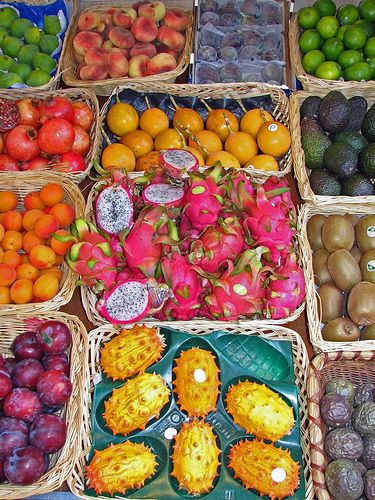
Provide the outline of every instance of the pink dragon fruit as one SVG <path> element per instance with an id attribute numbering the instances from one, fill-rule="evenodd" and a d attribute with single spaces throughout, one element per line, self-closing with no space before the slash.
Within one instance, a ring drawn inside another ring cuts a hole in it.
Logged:
<path id="1" fill-rule="evenodd" d="M 271 275 L 266 294 L 266 300 L 267 318 L 279 319 L 288 317 L 302 302 L 305 296 L 305 283 L 303 271 L 297 262 L 295 252 L 289 254 L 283 266 L 279 267 L 273 275 Z"/>
<path id="2" fill-rule="evenodd" d="M 227 185 L 227 196 L 230 202 L 233 203 L 238 210 L 242 211 L 249 202 L 249 198 L 253 198 L 255 191 L 254 186 L 251 179 L 247 176 L 245 172 L 241 171 L 236 171 L 229 179 Z"/>
<path id="3" fill-rule="evenodd" d="M 107 233 L 113 235 L 119 234 L 130 229 L 133 223 L 133 205 L 132 194 L 128 186 L 127 178 L 119 171 L 114 170 L 111 179 L 99 193 L 95 201 L 95 210 L 96 220 L 98 227 Z"/>
<path id="4" fill-rule="evenodd" d="M 292 196 L 287 179 L 281 179 L 275 176 L 271 176 L 264 182 L 263 186 L 266 196 L 270 201 L 273 206 L 279 205 L 280 203 L 284 205 L 287 211 L 292 210 L 295 208 L 292 200 Z"/>
<path id="5" fill-rule="evenodd" d="M 172 149 L 163 150 L 159 157 L 160 161 L 164 168 L 164 171 L 174 179 L 182 179 L 186 177 L 188 173 L 198 170 L 199 166 L 199 163 L 197 159 L 191 152 L 186 150 L 176 149 L 170 148 Z"/>
<path id="6" fill-rule="evenodd" d="M 114 324 L 124 324 L 138 321 L 158 310 L 162 307 L 165 301 L 172 293 L 165 284 L 158 284 L 154 279 L 145 279 L 141 280 L 133 279 L 126 280 L 128 281 L 118 283 L 112 288 L 104 293 L 102 297 L 96 304 L 96 309 L 103 318 Z"/>
<path id="7" fill-rule="evenodd" d="M 160 205 L 171 208 L 178 207 L 182 205 L 184 198 L 184 188 L 167 183 L 154 183 L 156 184 L 151 184 L 144 188 L 142 193 L 142 197 L 145 203 L 149 205 Z"/>
<path id="8" fill-rule="evenodd" d="M 189 262 L 199 265 L 202 270 L 209 273 L 213 273 L 217 271 L 220 265 L 227 259 L 234 259 L 242 252 L 244 243 L 244 237 L 242 227 L 238 220 L 232 217 L 224 219 L 219 219 L 219 225 L 215 227 L 209 227 L 201 234 L 199 239 L 193 242 L 191 246 L 191 252 L 189 256 Z"/>
<path id="9" fill-rule="evenodd" d="M 189 220 L 183 212 L 180 217 L 180 222 L 179 227 L 180 233 L 184 238 L 179 245 L 179 248 L 182 254 L 188 254 L 190 250 L 191 241 L 192 242 L 198 239 L 201 231 L 195 228 L 193 228 Z"/>
<path id="10" fill-rule="evenodd" d="M 245 250 L 238 258 L 235 265 L 231 260 L 227 261 L 228 267 L 218 279 L 211 280 L 212 288 L 212 293 L 205 298 L 211 315 L 216 319 L 225 320 L 238 320 L 240 316 L 250 317 L 255 316 L 261 316 L 266 292 L 264 287 L 267 273 L 269 269 L 262 266 L 261 259 L 262 255 L 269 250 L 264 247 L 260 247 L 255 250 Z"/>

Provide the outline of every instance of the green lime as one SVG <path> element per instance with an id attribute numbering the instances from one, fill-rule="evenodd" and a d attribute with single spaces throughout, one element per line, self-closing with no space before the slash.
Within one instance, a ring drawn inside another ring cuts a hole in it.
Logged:
<path id="1" fill-rule="evenodd" d="M 345 70 L 351 66 L 352 64 L 363 61 L 364 58 L 362 53 L 358 51 L 354 50 L 344 50 L 339 56 L 337 60 L 338 64 L 340 65 L 343 70 Z"/>
<path id="2" fill-rule="evenodd" d="M 302 61 L 302 65 L 304 70 L 309 74 L 314 75 L 317 68 L 317 67 L 325 61 L 325 56 L 322 51 L 318 50 L 311 50 L 303 56 Z"/>
<path id="3" fill-rule="evenodd" d="M 316 68 L 315 76 L 319 78 L 321 78 L 329 80 L 337 80 L 340 78 L 341 74 L 341 69 L 339 65 L 335 62 L 330 61 L 326 61 L 319 65 L 317 69 Z"/>
<path id="4" fill-rule="evenodd" d="M 344 34 L 344 37 L 343 41 L 346 48 L 351 49 L 361 49 L 366 43 L 367 38 L 364 29 L 358 26 L 354 25 L 348 27 Z"/>
<path id="5" fill-rule="evenodd" d="M 372 76 L 372 70 L 371 66 L 367 63 L 362 61 L 355 63 L 348 68 L 344 72 L 344 79 L 347 81 L 352 81 L 371 80 Z"/>
<path id="6" fill-rule="evenodd" d="M 362 17 L 367 20 L 373 22 L 375 22 L 375 0 L 363 0 L 359 5 L 359 10 L 361 17 Z"/>
<path id="7" fill-rule="evenodd" d="M 299 26 L 305 29 L 307 29 L 314 28 L 319 20 L 320 18 L 319 10 L 314 7 L 306 7 L 301 9 L 298 13 L 298 17 L 297 18 Z"/>
<path id="8" fill-rule="evenodd" d="M 367 39 L 373 36 L 375 36 L 375 24 L 369 21 L 364 19 L 361 19 L 357 21 L 356 20 L 355 25 L 360 27 L 365 31 Z"/>
<path id="9" fill-rule="evenodd" d="M 299 46 L 302 53 L 306 53 L 312 50 L 320 49 L 322 43 L 322 39 L 317 31 L 313 29 L 308 29 L 302 33 L 299 39 Z"/>
<path id="10" fill-rule="evenodd" d="M 312 5 L 317 8 L 319 12 L 321 17 L 328 16 L 334 16 L 336 12 L 336 7 L 335 3 L 331 0 L 318 0 Z"/>
<path id="11" fill-rule="evenodd" d="M 342 41 L 343 41 L 345 31 L 346 31 L 348 27 L 347 25 L 342 25 L 344 26 L 340 26 L 340 27 L 336 34 L 336 38 L 337 38 Z"/>
<path id="12" fill-rule="evenodd" d="M 373 37 L 368 39 L 364 47 L 363 51 L 366 57 L 371 57 L 375 56 L 375 37 Z"/>
<path id="13" fill-rule="evenodd" d="M 367 64 L 368 63 L 372 70 L 372 78 L 370 79 L 374 80 L 375 78 L 375 57 L 371 57 L 366 60 Z"/>
<path id="14" fill-rule="evenodd" d="M 356 22 L 359 18 L 359 12 L 357 7 L 356 7 L 352 4 L 348 4 L 341 6 L 338 10 L 336 16 L 341 26 L 342 25 L 351 25 Z"/>
<path id="15" fill-rule="evenodd" d="M 342 41 L 337 38 L 331 38 L 327 40 L 326 40 L 323 45 L 322 47 L 322 51 L 328 61 L 336 61 L 338 57 L 344 50 L 344 46 Z"/>
<path id="16" fill-rule="evenodd" d="M 320 35 L 323 39 L 328 39 L 336 36 L 336 34 L 339 28 L 339 23 L 337 19 L 333 16 L 325 16 L 319 20 L 316 26 L 316 29 Z"/>

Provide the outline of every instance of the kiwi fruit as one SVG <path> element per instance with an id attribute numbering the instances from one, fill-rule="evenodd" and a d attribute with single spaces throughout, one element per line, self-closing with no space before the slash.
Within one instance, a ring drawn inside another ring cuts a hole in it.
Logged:
<path id="1" fill-rule="evenodd" d="M 322 336 L 325 341 L 329 341 L 336 342 L 345 341 L 349 342 L 358 340 L 360 336 L 360 330 L 356 324 L 347 317 L 342 317 L 331 320 L 329 323 L 328 322 L 322 330 Z"/>
<path id="2" fill-rule="evenodd" d="M 326 220 L 326 217 L 322 215 L 318 214 L 310 218 L 307 224 L 307 236 L 312 250 L 314 251 L 324 248 L 321 235 L 322 226 Z"/>
<path id="3" fill-rule="evenodd" d="M 375 248 L 375 215 L 367 215 L 369 216 L 362 217 L 359 221 L 357 225 L 355 230 L 356 234 L 357 243 L 362 252 L 364 253 L 371 249 Z"/>
<path id="4" fill-rule="evenodd" d="M 326 219 L 322 227 L 322 239 L 324 247 L 331 253 L 335 252 L 336 250 L 345 249 L 349 251 L 352 247 L 354 243 L 354 239 L 355 235 L 353 225 L 344 216 L 336 215 L 332 215 Z"/>
<path id="5" fill-rule="evenodd" d="M 345 217 L 353 226 L 355 228 L 360 218 L 360 217 L 354 214 L 349 214 L 349 213 L 344 215 L 344 219 Z"/>
<path id="6" fill-rule="evenodd" d="M 375 284 L 365 281 L 361 281 L 355 285 L 349 293 L 347 305 L 347 311 L 353 322 L 360 326 L 367 326 L 375 324 Z"/>
<path id="7" fill-rule="evenodd" d="M 372 249 L 363 254 L 359 263 L 362 275 L 362 280 L 375 284 L 375 249 Z"/>
<path id="8" fill-rule="evenodd" d="M 332 320 L 341 316 L 344 308 L 344 295 L 335 285 L 330 283 L 326 283 L 319 288 L 318 293 L 320 299 L 321 321 L 323 323 L 327 323 Z"/>
<path id="9" fill-rule="evenodd" d="M 361 270 L 357 262 L 348 250 L 341 249 L 330 254 L 327 260 L 327 266 L 330 274 L 335 284 L 341 291 L 348 292 L 358 283 L 362 280 Z"/>
<path id="10" fill-rule="evenodd" d="M 353 256 L 357 263 L 359 263 L 361 259 L 362 255 L 362 253 L 360 249 L 358 247 L 354 246 L 350 251 L 351 255 Z"/>
<path id="11" fill-rule="evenodd" d="M 365 327 L 362 332 L 361 335 L 361 340 L 375 340 L 375 324 L 373 324 L 373 325 Z"/>
<path id="12" fill-rule="evenodd" d="M 328 270 L 327 264 L 327 260 L 330 255 L 328 251 L 322 248 L 313 253 L 312 259 L 312 263 L 314 275 L 314 280 L 316 285 L 320 286 L 326 283 L 332 283 L 332 278 Z"/>

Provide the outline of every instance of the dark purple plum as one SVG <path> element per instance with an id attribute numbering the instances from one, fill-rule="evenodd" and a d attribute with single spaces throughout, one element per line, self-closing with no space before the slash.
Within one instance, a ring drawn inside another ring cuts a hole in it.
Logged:
<path id="1" fill-rule="evenodd" d="M 17 361 L 22 361 L 20 360 L 31 358 L 39 360 L 41 359 L 44 353 L 40 347 L 37 343 L 35 337 L 35 333 L 31 332 L 24 332 L 17 336 L 13 342 L 12 347 L 12 351 Z"/>
<path id="2" fill-rule="evenodd" d="M 8 357 L 4 359 L 4 368 L 8 371 L 11 376 L 13 372 L 17 363 L 16 359 L 13 357 Z"/>
<path id="3" fill-rule="evenodd" d="M 46 454 L 54 453 L 60 449 L 65 444 L 66 438 L 66 422 L 59 416 L 50 414 L 44 414 L 36 418 L 31 426 L 29 436 L 30 440 L 30 444 L 37 447 Z"/>
<path id="4" fill-rule="evenodd" d="M 203 46 L 198 49 L 197 56 L 197 60 L 202 61 L 211 62 L 215 62 L 217 59 L 217 54 L 216 50 L 212 47 L 208 46 Z"/>
<path id="5" fill-rule="evenodd" d="M 259 25 L 258 24 L 258 18 L 254 16 L 246 16 L 242 18 L 242 25 L 246 27 L 249 26 Z"/>
<path id="6" fill-rule="evenodd" d="M 261 14 L 259 18 L 259 24 L 263 25 L 282 24 L 282 9 L 280 5 L 276 2 L 272 0 L 268 0 L 262 4 L 262 9 Z"/>
<path id="7" fill-rule="evenodd" d="M 2 417 L 0 420 L 0 458 L 2 459 L 16 448 L 28 445 L 28 427 L 25 422 L 12 418 Z"/>
<path id="8" fill-rule="evenodd" d="M 238 11 L 238 8 L 235 1 L 231 0 L 229 0 L 229 1 L 221 6 L 218 11 L 219 15 L 223 15 L 225 14 L 234 12 Z"/>
<path id="9" fill-rule="evenodd" d="M 261 44 L 263 40 L 263 35 L 258 31 L 254 29 L 246 29 L 242 31 L 243 44 L 244 46 L 249 45 L 251 45 L 259 47 Z"/>
<path id="10" fill-rule="evenodd" d="M 243 45 L 243 40 L 242 35 L 240 31 L 232 31 L 234 32 L 229 32 L 225 34 L 221 43 L 221 47 L 230 46 L 235 48 L 239 48 Z"/>
<path id="11" fill-rule="evenodd" d="M 280 49 L 273 48 L 269 48 L 261 51 L 261 58 L 262 60 L 271 61 L 281 61 L 282 59 L 282 55 Z"/>
<path id="12" fill-rule="evenodd" d="M 3 463 L 4 459 L 0 459 L 0 483 L 4 482 L 6 480 L 3 469 Z"/>
<path id="13" fill-rule="evenodd" d="M 260 51 L 257 46 L 252 45 L 248 45 L 244 47 L 243 48 L 240 53 L 240 60 L 247 61 L 253 61 L 260 60 Z"/>
<path id="14" fill-rule="evenodd" d="M 72 390 L 72 385 L 68 377 L 63 372 L 56 370 L 48 370 L 41 374 L 37 382 L 37 390 L 40 396 L 42 403 L 51 407 L 63 405 L 70 397 Z"/>
<path id="15" fill-rule="evenodd" d="M 206 80 L 210 80 L 215 83 L 219 83 L 220 81 L 220 75 L 218 70 L 215 66 L 205 63 L 203 63 L 198 65 L 198 82 L 202 82 Z"/>
<path id="16" fill-rule="evenodd" d="M 236 81 L 237 82 L 241 82 L 242 80 L 242 76 L 240 68 L 236 64 L 232 63 L 226 63 L 222 68 L 220 72 L 220 74 L 221 80 L 228 79 L 232 79 Z"/>
<path id="17" fill-rule="evenodd" d="M 237 50 L 233 47 L 229 46 L 225 46 L 221 48 L 220 48 L 218 52 L 219 58 L 223 61 L 230 62 L 238 59 L 238 54 Z"/>
<path id="18" fill-rule="evenodd" d="M 15 388 L 5 399 L 3 409 L 6 416 L 23 420 L 26 422 L 32 422 L 42 411 L 42 403 L 38 394 L 26 388 Z"/>
<path id="19" fill-rule="evenodd" d="M 14 484 L 27 485 L 31 484 L 39 480 L 46 470 L 46 462 L 44 454 L 40 449 L 33 446 L 25 446 L 15 450 L 5 458 L 3 466 L 5 476 L 7 480 Z"/>
<path id="20" fill-rule="evenodd" d="M 16 418 L 6 417 L 1 417 L 0 420 L 0 434 L 4 431 L 8 431 L 19 432 L 23 433 L 27 436 L 28 436 L 29 428 L 27 424 L 23 421 Z"/>
<path id="21" fill-rule="evenodd" d="M 237 12 L 229 12 L 231 13 L 227 13 L 220 16 L 218 21 L 218 25 L 224 27 L 231 27 L 236 26 L 239 24 L 240 18 L 240 14 Z"/>
<path id="22" fill-rule="evenodd" d="M 264 82 L 268 82 L 271 81 L 269 80 L 276 81 L 280 84 L 282 83 L 283 75 L 283 71 L 282 67 L 274 63 L 268 63 L 262 70 L 262 77 Z"/>
<path id="23" fill-rule="evenodd" d="M 236 80 L 230 79 L 226 79 L 222 80 L 222 83 L 237 83 Z"/>
<path id="24" fill-rule="evenodd" d="M 210 46 L 216 48 L 220 47 L 224 36 L 223 32 L 213 27 L 207 25 L 201 29 L 200 36 L 200 45 L 203 46 Z"/>
<path id="25" fill-rule="evenodd" d="M 270 32 L 265 35 L 263 39 L 262 48 L 263 50 L 267 49 L 276 48 L 276 49 L 281 47 L 282 45 L 282 36 L 280 33 L 276 32 Z"/>
<path id="26" fill-rule="evenodd" d="M 47 405 L 43 405 L 43 408 L 42 413 L 45 414 L 52 414 L 56 413 L 62 409 L 64 405 L 57 407 L 51 407 Z"/>
<path id="27" fill-rule="evenodd" d="M 205 26 L 203 25 L 210 23 L 214 26 L 220 25 L 219 24 L 219 15 L 214 12 L 206 12 L 202 14 L 200 18 L 200 22 L 201 26 Z"/>
<path id="28" fill-rule="evenodd" d="M 68 358 L 64 352 L 59 354 L 47 354 L 43 357 L 42 362 L 43 366 L 45 370 L 59 370 L 63 372 L 68 376 L 70 371 L 70 366 Z"/>
<path id="29" fill-rule="evenodd" d="M 1 372 L 0 375 L 0 399 L 1 399 L 7 396 L 12 390 L 12 382 L 10 378 L 5 372 Z"/>
<path id="30" fill-rule="evenodd" d="M 66 324 L 60 321 L 52 320 L 44 322 L 40 325 L 35 335 L 35 338 L 40 347 L 45 353 L 54 354 L 62 353 L 70 347 L 72 340 L 71 332 Z"/>
<path id="31" fill-rule="evenodd" d="M 244 1 L 241 8 L 241 12 L 246 16 L 254 16 L 258 17 L 261 13 L 261 7 L 257 1 L 258 0 L 244 0 Z"/>
<path id="32" fill-rule="evenodd" d="M 218 9 L 218 4 L 216 0 L 202 0 L 200 3 L 201 14 L 209 11 L 216 12 Z"/>
<path id="33" fill-rule="evenodd" d="M 12 376 L 15 387 L 24 387 L 31 390 L 35 390 L 37 381 L 39 377 L 44 371 L 42 364 L 38 361 L 34 359 L 26 359 L 18 362 Z"/>

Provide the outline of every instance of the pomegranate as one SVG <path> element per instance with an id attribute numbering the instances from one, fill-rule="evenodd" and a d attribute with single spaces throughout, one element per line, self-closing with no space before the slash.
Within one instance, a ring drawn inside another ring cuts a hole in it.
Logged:
<path id="1" fill-rule="evenodd" d="M 44 353 L 36 341 L 34 332 L 23 332 L 16 337 L 13 342 L 12 347 L 12 351 L 17 361 L 25 359 L 31 358 L 39 360 L 42 358 Z"/>
<path id="2" fill-rule="evenodd" d="M 0 133 L 0 154 L 3 153 L 4 147 L 4 141 L 3 134 Z"/>
<path id="3" fill-rule="evenodd" d="M 4 400 L 3 410 L 6 416 L 20 419 L 26 422 L 32 422 L 42 411 L 42 405 L 41 400 L 38 394 L 26 388 L 15 388 Z"/>
<path id="4" fill-rule="evenodd" d="M 12 383 L 10 378 L 6 373 L 2 371 L 0 374 L 0 399 L 1 399 L 7 396 L 12 390 Z"/>
<path id="5" fill-rule="evenodd" d="M 4 368 L 8 371 L 11 376 L 17 364 L 17 363 L 14 357 L 8 357 L 4 359 Z"/>
<path id="6" fill-rule="evenodd" d="M 69 377 L 70 367 L 68 357 L 63 352 L 59 354 L 47 354 L 43 357 L 42 362 L 45 370 L 58 370 L 64 372 Z"/>
<path id="7" fill-rule="evenodd" d="M 40 127 L 39 119 L 40 117 L 40 113 L 35 101 L 30 98 L 26 98 L 16 102 L 17 106 L 18 106 L 21 118 L 19 124 L 32 126 L 36 128 Z"/>
<path id="8" fill-rule="evenodd" d="M 60 449 L 64 445 L 66 438 L 66 423 L 61 417 L 56 415 L 43 414 L 36 418 L 31 426 L 29 436 L 31 445 L 35 446 L 45 453 L 54 453 Z"/>
<path id="9" fill-rule="evenodd" d="M 39 155 L 40 151 L 37 139 L 37 131 L 34 127 L 27 125 L 18 125 L 8 133 L 6 140 L 6 145 L 9 155 L 15 159 L 21 161 L 29 161 Z"/>
<path id="10" fill-rule="evenodd" d="M 90 138 L 87 132 L 80 127 L 76 126 L 74 126 L 75 135 L 74 142 L 72 147 L 72 151 L 82 156 L 85 156 L 88 152 L 90 148 Z"/>
<path id="11" fill-rule="evenodd" d="M 49 160 L 46 158 L 42 156 L 38 156 L 32 160 L 28 163 L 28 170 L 39 170 L 44 168 L 49 164 Z"/>
<path id="12" fill-rule="evenodd" d="M 87 104 L 81 101 L 77 101 L 72 103 L 74 114 L 73 125 L 79 126 L 86 131 L 89 131 L 93 123 L 94 119 L 93 113 Z"/>
<path id="13" fill-rule="evenodd" d="M 62 154 L 59 160 L 64 166 L 57 167 L 58 170 L 62 170 L 64 172 L 72 172 L 85 171 L 86 167 L 84 160 L 82 156 L 74 152 L 71 151 L 66 153 Z"/>
<path id="14" fill-rule="evenodd" d="M 20 420 L 14 418 L 4 417 L 0 417 L 0 458 L 3 458 L 10 453 L 16 448 L 24 446 L 28 444 L 28 427 L 26 423 Z"/>
<path id="15" fill-rule="evenodd" d="M 46 470 L 47 464 L 45 456 L 41 450 L 33 446 L 25 446 L 15 450 L 4 459 L 3 468 L 6 479 L 14 484 L 27 485 L 31 484 L 39 480 Z"/>
<path id="16" fill-rule="evenodd" d="M 74 113 L 72 103 L 68 99 L 61 97 L 57 96 L 55 97 L 50 97 L 40 103 L 39 107 L 40 115 L 42 118 L 61 118 L 66 120 L 72 124 L 74 117 Z"/>
<path id="17" fill-rule="evenodd" d="M 52 320 L 41 323 L 35 335 L 36 341 L 44 352 L 51 354 L 56 354 L 63 353 L 71 344 L 71 340 L 72 340 L 70 331 L 67 325 L 61 321 Z"/>
<path id="18" fill-rule="evenodd" d="M 61 154 L 70 151 L 74 141 L 74 136 L 75 136 L 73 127 L 67 120 L 59 118 L 52 118 L 41 127 L 38 136 L 38 143 L 41 150 L 48 154 Z"/>
<path id="19" fill-rule="evenodd" d="M 40 396 L 41 401 L 45 404 L 52 407 L 63 405 L 70 397 L 72 390 L 72 385 L 69 379 L 63 372 L 56 370 L 48 370 L 41 374 L 37 382 L 37 390 Z"/>
<path id="20" fill-rule="evenodd" d="M 24 387 L 35 391 L 37 381 L 39 377 L 44 371 L 44 369 L 41 363 L 35 359 L 32 358 L 23 360 L 17 363 L 16 367 L 13 372 L 12 377 L 15 387 Z"/>
<path id="21" fill-rule="evenodd" d="M 4 153 L 5 154 L 0 154 L 0 171 L 16 171 L 20 170 L 18 162 L 13 158 L 9 155 Z"/>

